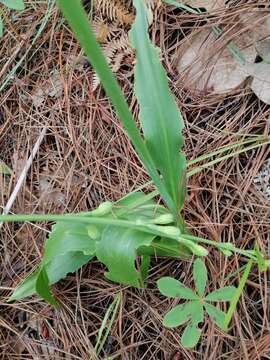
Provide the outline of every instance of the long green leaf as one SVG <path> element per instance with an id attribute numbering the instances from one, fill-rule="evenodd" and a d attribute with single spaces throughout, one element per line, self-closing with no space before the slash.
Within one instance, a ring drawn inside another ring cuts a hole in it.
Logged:
<path id="1" fill-rule="evenodd" d="M 119 117 L 125 128 L 139 156 L 155 184 L 159 190 L 161 195 L 168 206 L 176 217 L 176 212 L 174 203 L 164 184 L 161 180 L 151 156 L 142 138 L 130 111 L 128 105 L 120 88 L 113 74 L 108 65 L 99 45 L 91 28 L 86 14 L 83 8 L 80 0 L 74 0 L 70 1 L 62 0 L 58 0 L 58 3 L 75 35 L 78 39 L 88 58 L 94 69 L 98 75 L 106 92 L 113 104 Z"/>
<path id="2" fill-rule="evenodd" d="M 55 284 L 57 282 L 61 279 L 65 277 L 68 273 L 72 273 L 81 267 L 86 263 L 91 260 L 92 256 L 86 255 L 80 252 L 70 252 L 63 255 L 55 257 L 50 263 L 46 264 L 45 268 L 46 270 L 49 281 L 49 285 Z M 39 268 L 31 274 L 17 287 L 12 295 L 8 301 L 12 301 L 22 299 L 26 297 L 30 296 L 36 293 L 36 283 L 40 269 Z"/>
<path id="3" fill-rule="evenodd" d="M 147 8 L 143 0 L 134 0 L 134 4 L 136 8 L 136 19 L 131 31 L 130 36 L 132 44 L 136 51 L 135 82 L 135 91 L 140 107 L 139 117 L 143 130 L 146 144 L 158 170 L 159 170 L 163 177 L 165 185 L 173 200 L 177 210 L 181 210 L 183 206 L 186 193 L 185 182 L 186 160 L 182 153 L 179 157 L 179 151 L 184 142 L 181 132 L 184 127 L 184 122 L 174 98 L 170 91 L 166 73 L 159 59 L 159 49 L 152 44 L 149 38 L 148 31 L 149 24 Z"/>

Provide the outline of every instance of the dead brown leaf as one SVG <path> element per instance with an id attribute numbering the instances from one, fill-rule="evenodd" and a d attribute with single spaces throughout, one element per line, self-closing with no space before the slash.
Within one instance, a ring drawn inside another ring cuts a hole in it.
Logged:
<path id="1" fill-rule="evenodd" d="M 181 83 L 184 87 L 195 92 L 207 94 L 211 93 L 220 94 L 224 94 L 241 85 L 248 75 L 240 61 L 236 59 L 225 44 L 223 46 L 211 30 L 205 29 L 195 34 L 192 34 L 186 38 L 186 40 L 179 50 L 180 58 L 177 66 L 180 76 Z M 256 51 L 254 46 L 250 46 L 250 39 L 246 34 L 242 34 L 240 39 L 236 39 L 235 43 L 245 56 L 246 62 L 253 63 L 256 57 Z"/>
<path id="2" fill-rule="evenodd" d="M 260 62 L 262 63 L 258 63 L 250 64 L 247 68 L 247 72 L 254 77 L 253 78 L 253 79 L 250 86 L 252 90 L 257 96 L 258 98 L 267 104 L 270 104 L 270 64 L 265 62 Z"/>

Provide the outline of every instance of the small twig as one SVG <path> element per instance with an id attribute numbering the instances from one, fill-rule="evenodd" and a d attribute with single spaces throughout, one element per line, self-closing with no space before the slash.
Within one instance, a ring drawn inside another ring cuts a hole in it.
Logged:
<path id="1" fill-rule="evenodd" d="M 6 205 L 3 209 L 2 215 L 8 214 L 9 213 L 18 193 L 20 190 L 23 184 L 26 177 L 28 171 L 32 164 L 33 160 L 35 157 L 44 138 L 47 128 L 46 126 L 45 126 L 39 136 L 27 161 L 22 171 L 14 189 Z M 4 222 L 0 222 L 0 230 L 2 227 Z"/>

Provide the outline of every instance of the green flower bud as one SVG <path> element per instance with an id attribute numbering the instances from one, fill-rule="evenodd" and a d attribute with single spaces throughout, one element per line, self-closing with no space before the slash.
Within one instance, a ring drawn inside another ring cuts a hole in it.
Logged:
<path id="1" fill-rule="evenodd" d="M 168 226 L 150 225 L 146 225 L 150 228 L 157 231 L 162 232 L 166 237 L 166 235 L 174 237 L 178 237 L 182 234 L 181 233 L 180 229 L 174 226 Z"/>
<path id="2" fill-rule="evenodd" d="M 186 244 L 190 250 L 191 250 L 194 255 L 201 256 L 207 256 L 208 254 L 208 253 L 207 249 L 206 249 L 200 245 L 190 242 L 190 244 Z"/>
<path id="3" fill-rule="evenodd" d="M 222 253 L 227 257 L 231 256 L 232 254 L 232 252 L 228 250 L 224 249 L 221 249 Z"/>
<path id="4" fill-rule="evenodd" d="M 108 201 L 101 203 L 98 208 L 92 211 L 91 214 L 93 216 L 102 216 L 107 214 L 111 212 L 113 207 L 113 203 L 109 201 Z"/>
<path id="5" fill-rule="evenodd" d="M 173 215 L 168 213 L 169 214 L 165 214 L 161 215 L 155 219 L 153 219 L 153 223 L 155 224 L 164 225 L 169 224 L 174 222 L 174 218 Z"/>

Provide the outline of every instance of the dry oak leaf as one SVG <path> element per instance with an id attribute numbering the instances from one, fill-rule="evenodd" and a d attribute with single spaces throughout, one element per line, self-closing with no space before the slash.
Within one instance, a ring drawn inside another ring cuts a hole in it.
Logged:
<path id="1" fill-rule="evenodd" d="M 180 46 L 176 56 L 176 66 L 180 75 L 180 83 L 187 89 L 196 93 L 207 94 L 225 94 L 241 85 L 248 75 L 245 67 L 230 51 L 227 44 L 224 44 L 222 37 L 217 39 L 215 34 L 209 29 L 204 29 L 199 32 L 190 34 Z M 250 37 L 245 33 L 234 40 L 234 44 L 240 49 L 245 58 L 246 64 L 254 63 L 256 56 L 256 51 L 253 45 L 250 45 Z"/>
<path id="2" fill-rule="evenodd" d="M 260 100 L 267 104 L 270 104 L 270 64 L 266 62 L 259 62 L 261 63 L 257 63 L 251 64 L 246 67 L 248 74 L 253 76 L 252 82 L 251 82 L 250 86 L 252 90 Z"/>
<path id="3" fill-rule="evenodd" d="M 186 0 L 184 3 L 188 5 L 193 7 L 204 8 L 208 11 L 215 10 L 219 8 L 224 8 L 225 6 L 226 0 Z"/>

